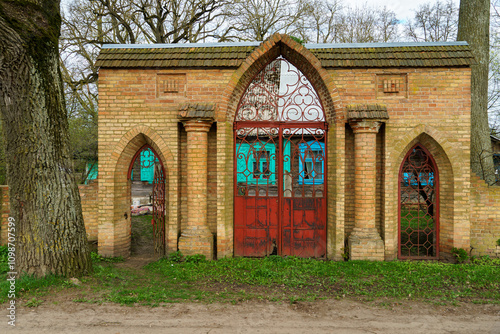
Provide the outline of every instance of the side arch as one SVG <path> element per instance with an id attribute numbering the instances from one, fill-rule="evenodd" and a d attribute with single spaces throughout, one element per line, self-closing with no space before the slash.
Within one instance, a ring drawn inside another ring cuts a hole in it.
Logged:
<path id="1" fill-rule="evenodd" d="M 139 145 L 142 146 L 146 144 L 150 145 L 161 158 L 168 173 L 173 179 L 175 167 L 173 164 L 174 160 L 172 154 L 164 141 L 158 133 L 153 129 L 144 125 L 139 125 L 134 127 L 133 127 L 126 133 L 121 138 L 116 145 L 112 155 L 112 159 L 115 160 L 115 171 L 118 171 L 120 162 L 123 162 L 123 159 L 129 159 L 130 161 L 137 151 L 138 148 L 135 146 Z M 130 150 L 136 148 L 131 157 L 130 155 Z"/>
<path id="2" fill-rule="evenodd" d="M 456 188 L 455 173 L 457 161 L 452 161 L 449 157 L 454 155 L 454 149 L 452 146 L 440 132 L 429 126 L 419 125 L 410 131 L 398 142 L 393 147 L 402 149 L 388 152 L 386 185 L 385 190 L 385 216 L 384 237 L 386 245 L 386 259 L 396 259 L 398 250 L 398 204 L 399 198 L 398 181 L 399 171 L 405 157 L 411 148 L 418 144 L 422 145 L 432 156 L 439 171 L 440 204 L 439 215 L 439 246 L 440 252 L 450 252 L 452 247 L 454 247 L 454 237 L 456 225 L 455 209 L 456 209 L 455 196 Z"/>
<path id="3" fill-rule="evenodd" d="M 108 166 L 113 166 L 110 171 L 102 170 L 104 177 L 108 182 L 99 185 L 100 189 L 100 201 L 103 201 L 102 206 L 112 210 L 112 214 L 104 213 L 113 220 L 107 222 L 100 218 L 99 229 L 99 252 L 105 255 L 129 257 L 130 253 L 131 215 L 131 182 L 128 177 L 130 165 L 135 155 L 143 146 L 148 145 L 153 149 L 165 168 L 166 214 L 166 238 L 165 242 L 168 246 L 167 252 L 177 251 L 177 236 L 178 232 L 177 215 L 177 187 L 175 174 L 177 170 L 173 156 L 162 138 L 155 130 L 141 124 L 129 130 L 116 144 L 107 163 Z"/>
<path id="4" fill-rule="evenodd" d="M 431 153 L 421 143 L 417 143 L 409 149 L 400 166 L 398 177 L 398 259 L 439 259 L 439 206 L 440 202 L 439 185 L 439 170 Z"/>

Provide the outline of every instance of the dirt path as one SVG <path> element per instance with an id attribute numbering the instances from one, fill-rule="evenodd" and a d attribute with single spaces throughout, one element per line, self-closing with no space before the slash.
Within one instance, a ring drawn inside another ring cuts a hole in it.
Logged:
<path id="1" fill-rule="evenodd" d="M 410 302 L 400 305 L 389 305 L 384 307 L 347 300 L 326 300 L 310 303 L 282 304 L 267 302 L 245 302 L 237 305 L 223 304 L 212 304 L 208 305 L 191 303 L 181 304 L 171 304 L 162 307 L 152 308 L 142 306 L 130 307 L 111 304 L 96 305 L 65 302 L 57 304 L 44 304 L 34 309 L 22 308 L 17 310 L 16 327 L 8 332 L 31 333 L 118 333 L 122 334 L 157 333 L 319 333 L 465 333 L 481 333 L 500 334 L 500 305 L 482 305 L 464 304 L 458 307 L 434 306 L 423 303 Z M 8 327 L 3 316 L 0 332 L 5 333 L 4 329 Z"/>

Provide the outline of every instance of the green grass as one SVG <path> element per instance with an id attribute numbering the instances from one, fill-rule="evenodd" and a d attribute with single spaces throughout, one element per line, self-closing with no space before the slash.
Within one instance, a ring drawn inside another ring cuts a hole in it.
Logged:
<path id="1" fill-rule="evenodd" d="M 181 262 L 177 253 L 173 260 L 162 259 L 139 269 L 127 268 L 112 262 L 95 261 L 93 275 L 82 278 L 81 286 L 75 286 L 63 278 L 51 276 L 41 279 L 25 277 L 15 283 L 21 298 L 35 307 L 55 293 L 72 295 L 71 301 L 85 303 L 95 303 L 110 302 L 128 305 L 139 304 L 155 306 L 183 301 L 211 303 L 216 301 L 234 303 L 250 299 L 260 299 L 279 302 L 311 301 L 329 298 L 354 298 L 369 301 L 383 298 L 426 301 L 434 303 L 447 303 L 466 302 L 486 304 L 500 303 L 500 259 L 481 258 L 470 264 L 448 264 L 436 262 L 410 261 L 379 262 L 357 261 L 338 262 L 273 256 L 261 259 L 235 258 L 207 261 L 201 256 L 186 257 Z M 3 272 L 0 284 L 0 302 L 7 302 L 7 283 Z"/>
<path id="2" fill-rule="evenodd" d="M 431 216 L 428 215 L 426 211 L 422 210 L 408 210 L 402 208 L 400 216 L 401 216 L 401 229 L 404 230 L 409 227 L 413 230 L 417 230 L 427 228 L 434 229 L 434 221 Z M 418 217 L 420 217 L 420 221 L 419 221 Z M 420 226 L 419 225 L 420 222 Z"/>
<path id="3" fill-rule="evenodd" d="M 132 222 L 133 226 L 138 228 L 133 229 L 132 233 L 132 237 L 138 237 L 140 236 L 148 238 L 152 238 L 153 234 L 153 226 L 151 222 L 152 218 L 152 214 L 147 214 L 149 215 L 132 216 Z"/>

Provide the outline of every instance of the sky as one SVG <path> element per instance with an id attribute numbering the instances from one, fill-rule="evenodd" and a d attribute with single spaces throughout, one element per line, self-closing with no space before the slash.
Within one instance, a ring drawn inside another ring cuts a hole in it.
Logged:
<path id="1" fill-rule="evenodd" d="M 413 18 L 413 12 L 421 5 L 427 3 L 434 3 L 437 1 L 435 0 L 374 0 L 345 0 L 342 2 L 346 5 L 353 7 L 359 6 L 359 7 L 367 5 L 369 7 L 381 7 L 386 6 L 390 10 L 394 11 L 396 15 L 399 20 L 404 20 L 408 18 Z M 453 0 L 457 7 L 459 6 L 460 0 Z"/>

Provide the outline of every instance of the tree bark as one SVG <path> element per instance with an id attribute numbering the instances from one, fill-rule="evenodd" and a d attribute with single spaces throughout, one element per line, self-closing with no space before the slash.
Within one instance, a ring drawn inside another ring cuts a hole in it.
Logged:
<path id="1" fill-rule="evenodd" d="M 26 274 L 42 276 L 52 273 L 57 275 L 76 276 L 90 272 L 92 267 L 83 218 L 78 187 L 72 174 L 69 150 L 68 127 L 59 62 L 58 47 L 61 20 L 58 0 L 42 0 L 16 1 L 0 0 L 0 89 L 0 106 L 6 143 L 7 179 L 9 186 L 11 213 L 16 223 L 16 270 L 19 275 Z"/>
<path id="2" fill-rule="evenodd" d="M 495 178 L 491 142 L 489 135 L 488 113 L 487 109 L 488 95 L 489 46 L 490 0 L 460 0 L 459 23 L 457 41 L 467 41 L 471 47 L 477 63 L 471 66 L 471 139 L 471 169 L 489 184 L 495 183 Z"/>

